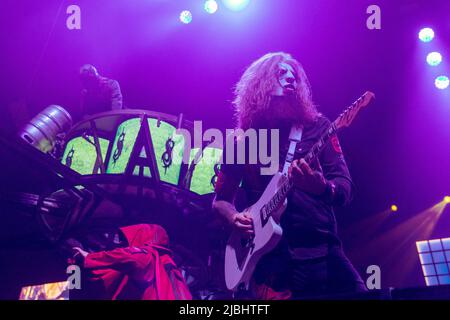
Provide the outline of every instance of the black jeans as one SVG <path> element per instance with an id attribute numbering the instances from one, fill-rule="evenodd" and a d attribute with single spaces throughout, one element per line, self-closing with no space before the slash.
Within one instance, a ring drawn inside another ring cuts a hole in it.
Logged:
<path id="1" fill-rule="evenodd" d="M 334 248 L 329 250 L 328 254 L 322 257 L 304 260 L 286 259 L 286 255 L 273 254 L 269 254 L 262 258 L 255 271 L 255 282 L 258 284 L 265 284 L 277 291 L 290 290 L 292 294 L 292 299 L 325 298 L 333 298 L 333 295 L 360 293 L 367 291 L 365 285 L 360 276 L 351 263 L 345 255 L 341 248 Z"/>
<path id="2" fill-rule="evenodd" d="M 292 299 L 313 298 L 323 296 L 331 296 L 341 294 L 361 293 L 367 291 L 365 285 L 360 276 L 354 268 L 352 264 L 341 250 L 331 250 L 327 256 L 308 260 L 290 260 L 290 283 L 289 287 L 292 293 Z"/>

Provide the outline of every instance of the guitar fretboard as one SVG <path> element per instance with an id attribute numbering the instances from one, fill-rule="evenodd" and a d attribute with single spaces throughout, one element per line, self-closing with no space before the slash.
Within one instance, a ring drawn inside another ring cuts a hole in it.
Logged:
<path id="1" fill-rule="evenodd" d="M 271 214 L 283 203 L 289 192 L 293 186 L 291 179 L 287 179 L 279 188 L 278 190 L 268 203 L 263 207 L 261 213 L 263 221 L 267 221 Z M 335 123 L 333 122 L 329 127 L 325 133 L 323 133 L 321 137 L 314 145 L 304 158 L 307 163 L 311 164 L 312 162 L 319 154 L 323 149 L 328 141 L 330 140 L 331 136 L 335 134 L 337 130 Z"/>
<path id="2" fill-rule="evenodd" d="M 304 158 L 307 163 L 310 164 L 314 159 L 318 157 L 319 153 L 321 152 L 328 141 L 336 132 L 337 131 L 334 122 L 333 122 L 328 129 L 321 137 L 317 143 L 315 144 Z"/>

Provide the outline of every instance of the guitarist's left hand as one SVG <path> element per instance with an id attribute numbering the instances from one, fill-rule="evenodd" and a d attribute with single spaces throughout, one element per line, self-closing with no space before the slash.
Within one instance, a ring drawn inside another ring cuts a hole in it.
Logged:
<path id="1" fill-rule="evenodd" d="M 289 168 L 288 172 L 289 178 L 293 179 L 294 186 L 304 191 L 314 195 L 322 195 L 326 190 L 326 180 L 323 175 L 320 171 L 313 171 L 306 161 L 303 158 L 299 160 L 294 160 Z"/>

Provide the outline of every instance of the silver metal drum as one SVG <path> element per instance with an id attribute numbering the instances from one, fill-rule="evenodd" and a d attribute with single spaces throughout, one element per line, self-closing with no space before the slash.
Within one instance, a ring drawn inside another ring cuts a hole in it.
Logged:
<path id="1" fill-rule="evenodd" d="M 58 134 L 66 132 L 72 127 L 72 119 L 70 115 L 63 107 L 56 105 L 51 105 L 45 109 L 31 120 L 23 129 L 20 133 L 21 138 L 35 147 L 45 153 L 49 152 L 54 148 Z"/>

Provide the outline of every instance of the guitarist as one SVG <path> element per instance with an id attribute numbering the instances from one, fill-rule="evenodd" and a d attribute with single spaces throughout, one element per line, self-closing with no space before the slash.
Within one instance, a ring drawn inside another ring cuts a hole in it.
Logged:
<path id="1" fill-rule="evenodd" d="M 331 122 L 319 113 L 312 101 L 309 82 L 302 66 L 289 54 L 278 52 L 265 55 L 251 64 L 247 69 L 236 86 L 234 104 L 239 129 L 279 129 L 279 161 L 281 170 L 284 163 L 289 145 L 289 132 L 293 124 L 303 126 L 303 136 L 301 142 L 297 144 L 294 160 L 289 169 L 289 177 L 294 181 L 294 188 L 288 198 L 288 206 L 281 218 L 283 237 L 276 248 L 260 260 L 253 275 L 251 290 L 252 298 L 261 299 L 275 299 L 300 298 L 366 291 L 364 283 L 344 253 L 338 236 L 333 207 L 346 205 L 351 201 L 353 185 L 337 136 L 333 136 L 315 162 L 309 164 L 302 158 L 328 128 Z M 212 206 L 232 227 L 237 229 L 245 236 L 251 237 L 253 230 L 252 219 L 240 211 L 258 200 L 272 177 L 260 175 L 261 164 L 249 164 L 248 160 L 245 164 L 223 164 L 216 185 L 216 196 Z M 240 207 L 236 197 L 241 181 L 246 200 L 244 205 Z"/>

